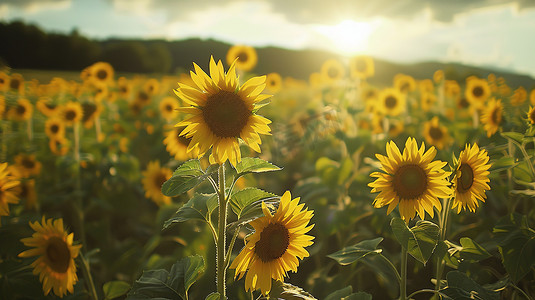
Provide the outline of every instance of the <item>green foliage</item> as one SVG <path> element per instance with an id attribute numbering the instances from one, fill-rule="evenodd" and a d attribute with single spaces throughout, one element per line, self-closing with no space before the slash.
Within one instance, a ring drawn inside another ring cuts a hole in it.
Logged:
<path id="1" fill-rule="evenodd" d="M 165 229 L 174 223 L 187 221 L 190 220 L 199 220 L 209 222 L 212 212 L 217 208 L 218 204 L 217 194 L 214 193 L 210 194 L 197 194 L 193 197 L 177 211 L 173 217 L 167 220 L 164 224 L 164 229 Z"/>
<path id="2" fill-rule="evenodd" d="M 220 298 L 220 294 L 218 292 L 214 292 L 210 294 L 204 299 L 207 300 L 219 300 Z"/>
<path id="3" fill-rule="evenodd" d="M 255 188 L 246 188 L 233 194 L 230 199 L 230 204 L 232 209 L 238 218 L 238 222 L 242 222 L 246 220 L 250 220 L 259 216 L 263 215 L 261 206 L 262 201 L 274 200 L 280 198 L 274 194 Z"/>
<path id="4" fill-rule="evenodd" d="M 236 178 L 238 178 L 249 173 L 259 173 L 283 170 L 279 167 L 259 158 L 245 157 L 235 166 L 235 169 L 238 174 Z"/>
<path id="5" fill-rule="evenodd" d="M 104 296 L 104 300 L 110 300 L 124 295 L 130 290 L 130 286 L 131 285 L 126 282 L 122 281 L 111 281 L 104 284 L 103 287 Z"/>
<path id="6" fill-rule="evenodd" d="M 214 173 L 214 172 L 205 173 L 202 169 L 199 160 L 193 159 L 185 162 L 181 165 L 174 171 L 173 176 L 162 185 L 162 193 L 167 196 L 171 197 L 180 195 L 195 187 L 201 183 Z"/>
<path id="7" fill-rule="evenodd" d="M 267 298 L 262 296 L 259 300 L 275 299 L 284 300 L 317 300 L 313 296 L 299 287 L 292 285 L 288 283 L 284 283 L 279 281 L 272 281 L 272 287 L 269 293 Z"/>
<path id="8" fill-rule="evenodd" d="M 461 272 L 457 271 L 451 271 L 446 275 L 448 286 L 443 290 L 440 291 L 452 299 L 460 300 L 465 299 L 497 300 L 501 299 L 500 298 L 499 293 L 486 289 L 481 286 L 470 278 L 465 274 Z"/>
<path id="9" fill-rule="evenodd" d="M 391 222 L 391 226 L 395 237 L 402 247 L 406 249 L 410 255 L 425 265 L 431 256 L 437 244 L 439 236 L 439 227 L 434 223 L 427 221 L 419 220 L 414 227 L 409 228 L 403 220 L 399 218 L 394 218 Z"/>
<path id="10" fill-rule="evenodd" d="M 346 247 L 338 251 L 327 256 L 342 265 L 347 265 L 357 261 L 366 256 L 372 254 L 378 254 L 382 252 L 382 250 L 377 248 L 378 244 L 384 239 L 380 237 L 370 240 L 365 240 L 358 243 L 352 246 Z"/>
<path id="11" fill-rule="evenodd" d="M 467 237 L 462 237 L 460 241 L 462 249 L 460 251 L 460 258 L 464 260 L 475 261 L 480 261 L 491 257 L 487 250 L 486 250 L 480 245 L 471 239 Z"/>
<path id="12" fill-rule="evenodd" d="M 141 277 L 135 281 L 128 295 L 127 299 L 151 299 L 155 298 L 164 299 L 176 299 L 179 297 L 184 300 L 188 299 L 187 294 L 189 289 L 204 271 L 204 259 L 197 255 L 184 258 L 172 266 L 169 272 L 163 269 L 148 271 L 144 271 Z"/>
<path id="13" fill-rule="evenodd" d="M 353 293 L 352 286 L 348 286 L 344 288 L 336 291 L 328 295 L 325 299 L 326 300 L 339 300 L 337 299 L 346 300 L 372 300 L 372 296 L 369 294 L 362 292 Z"/>
<path id="14" fill-rule="evenodd" d="M 499 220 L 493 230 L 495 238 L 499 246 L 499 250 L 501 255 L 503 264 L 513 282 L 516 283 L 524 277 L 527 273 L 531 271 L 533 266 L 535 266 L 535 241 L 535 230 L 529 227 L 527 217 L 517 213 L 513 213 Z"/>

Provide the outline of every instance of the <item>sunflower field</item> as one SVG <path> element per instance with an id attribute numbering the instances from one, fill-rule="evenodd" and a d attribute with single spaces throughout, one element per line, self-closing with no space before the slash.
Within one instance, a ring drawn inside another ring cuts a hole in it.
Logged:
<path id="1" fill-rule="evenodd" d="M 430 79 L 398 74 L 385 86 L 368 82 L 377 74 L 373 58 L 366 56 L 328 60 L 305 81 L 275 73 L 257 74 L 254 69 L 260 58 L 253 47 L 235 45 L 229 49 L 226 57 L 211 57 L 191 63 L 191 69 L 174 75 L 152 76 L 118 73 L 111 64 L 101 61 L 86 67 L 74 78 L 56 76 L 44 83 L 9 69 L 0 72 L 1 159 L 0 172 L 0 299 L 366 299 L 535 299 L 535 87 L 510 86 L 504 78 L 491 73 L 454 80 L 438 69 Z"/>

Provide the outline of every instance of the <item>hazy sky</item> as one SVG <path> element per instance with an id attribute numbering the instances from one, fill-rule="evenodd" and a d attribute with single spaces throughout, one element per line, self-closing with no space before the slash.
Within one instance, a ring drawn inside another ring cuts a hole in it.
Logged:
<path id="1" fill-rule="evenodd" d="M 500 67 L 535 76 L 535 0 L 333 0 L 329 1 L 311 0 L 138 0 L 0 0 L 0 20 L 7 21 L 18 19 L 33 23 L 48 31 L 68 32 L 75 27 L 83 34 L 91 38 L 126 37 L 180 39 L 192 37 L 212 38 L 232 43 L 248 44 L 254 46 L 278 46 L 292 49 L 319 48 L 349 56 L 362 53 L 396 62 L 408 62 L 433 60 L 459 62 L 472 65 Z"/>

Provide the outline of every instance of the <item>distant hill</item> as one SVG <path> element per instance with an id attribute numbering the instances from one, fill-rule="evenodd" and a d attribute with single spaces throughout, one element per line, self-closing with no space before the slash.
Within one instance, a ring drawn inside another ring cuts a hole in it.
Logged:
<path id="1" fill-rule="evenodd" d="M 69 34 L 46 33 L 36 26 L 17 21 L 9 23 L 0 23 L 0 39 L 2 43 L 0 50 L 0 63 L 16 69 L 67 70 L 78 71 L 97 61 L 109 61 L 118 72 L 126 72 L 168 74 L 192 69 L 192 61 L 204 68 L 207 68 L 210 55 L 225 62 L 226 54 L 231 44 L 213 40 L 190 39 L 177 41 L 157 40 L 112 39 L 101 41 L 87 39 L 74 30 Z M 439 69 L 445 70 L 446 78 L 462 81 L 468 76 L 473 75 L 485 77 L 491 72 L 506 79 L 507 83 L 513 87 L 523 86 L 528 89 L 535 88 L 535 81 L 532 77 L 488 68 L 470 66 L 454 63 L 426 62 L 410 64 L 399 64 L 375 58 L 375 75 L 369 82 L 380 85 L 390 85 L 395 74 L 402 73 L 410 75 L 418 79 L 431 78 L 434 72 Z M 308 80 L 310 73 L 319 72 L 323 63 L 329 58 L 348 59 L 327 51 L 313 50 L 291 50 L 274 47 L 257 47 L 258 63 L 253 72 L 259 74 L 274 72 L 299 79 Z"/>

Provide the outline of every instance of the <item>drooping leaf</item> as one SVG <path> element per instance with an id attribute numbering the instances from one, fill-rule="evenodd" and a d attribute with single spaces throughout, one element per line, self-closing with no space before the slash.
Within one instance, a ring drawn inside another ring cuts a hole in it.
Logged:
<path id="1" fill-rule="evenodd" d="M 481 286 L 470 278 L 465 274 L 461 272 L 457 271 L 451 271 L 446 275 L 447 281 L 448 286 L 443 290 L 441 292 L 451 298 L 456 300 L 469 299 L 494 300 L 499 300 L 500 298 L 499 293 L 486 289 Z"/>
<path id="2" fill-rule="evenodd" d="M 528 273 L 535 264 L 535 232 L 529 225 L 526 216 L 514 213 L 499 220 L 493 230 L 495 238 L 498 243 L 500 253 L 502 257 L 502 262 L 512 281 L 516 283 Z"/>
<path id="3" fill-rule="evenodd" d="M 474 241 L 467 237 L 464 237 L 460 239 L 460 241 L 462 248 L 460 252 L 460 257 L 465 260 L 480 261 L 492 256 L 480 245 Z"/>
<path id="4" fill-rule="evenodd" d="M 519 144 L 517 145 L 521 145 L 523 142 L 524 135 L 520 133 L 516 132 L 502 132 L 501 135 L 509 140 L 511 140 L 517 143 Z"/>
<path id="5" fill-rule="evenodd" d="M 104 299 L 106 300 L 110 300 L 124 295 L 130 290 L 130 286 L 131 285 L 126 282 L 122 281 L 112 281 L 108 282 L 103 285 Z"/>
<path id="6" fill-rule="evenodd" d="M 259 158 L 245 157 L 235 166 L 236 172 L 238 173 L 238 177 L 242 176 L 248 173 L 260 173 L 265 172 L 283 170 L 279 167 Z"/>
<path id="7" fill-rule="evenodd" d="M 362 258 L 370 254 L 377 254 L 382 252 L 382 249 L 377 249 L 378 244 L 384 239 L 381 237 L 370 240 L 365 240 L 358 243 L 349 247 L 345 247 L 338 251 L 326 256 L 337 261 L 339 264 L 344 265 L 350 264 L 357 261 Z"/>
<path id="8" fill-rule="evenodd" d="M 394 235 L 398 241 L 408 252 L 413 257 L 425 265 L 432 254 L 437 244 L 439 236 L 439 227 L 435 224 L 429 221 L 419 220 L 414 227 L 409 228 L 403 220 L 399 218 L 395 218 L 391 220 L 391 225 Z"/>
<path id="9" fill-rule="evenodd" d="M 170 197 L 177 196 L 195 187 L 201 183 L 214 173 L 212 172 L 214 171 L 205 173 L 202 169 L 199 160 L 193 159 L 184 163 L 177 168 L 170 179 L 163 184 L 161 189 L 163 194 Z"/>
<path id="10" fill-rule="evenodd" d="M 217 208 L 218 204 L 217 194 L 214 193 L 210 194 L 202 194 L 198 193 L 192 198 L 177 211 L 174 216 L 166 221 L 163 228 L 165 229 L 174 223 L 187 221 L 190 220 L 197 220 L 208 221 L 211 214 Z"/>
<path id="11" fill-rule="evenodd" d="M 169 271 L 163 269 L 147 271 L 144 271 L 141 277 L 133 283 L 132 288 L 128 294 L 127 299 L 152 299 L 156 298 L 163 299 L 178 299 L 176 298 L 187 299 L 186 294 L 191 286 L 200 276 L 204 271 L 204 260 L 200 255 L 186 257 L 174 264 Z"/>

